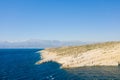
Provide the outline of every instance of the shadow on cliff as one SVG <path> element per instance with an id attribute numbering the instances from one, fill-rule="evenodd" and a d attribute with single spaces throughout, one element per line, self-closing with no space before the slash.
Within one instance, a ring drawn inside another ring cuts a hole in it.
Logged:
<path id="1" fill-rule="evenodd" d="M 87 79 L 91 80 L 95 80 L 93 79 L 98 80 L 120 80 L 120 75 L 119 77 L 120 73 L 120 66 L 94 66 L 92 67 L 82 67 L 74 68 L 64 69 L 68 72 L 71 73 L 76 76 L 82 79 L 89 80 Z"/>
<path id="2" fill-rule="evenodd" d="M 79 76 L 76 75 L 67 71 L 66 69 L 61 69 L 60 67 L 62 66 L 56 62 L 50 61 L 48 62 L 46 62 L 39 65 L 36 65 L 36 66 L 39 70 L 40 74 L 39 72 L 39 78 L 41 75 L 41 79 L 39 80 L 80 80 Z"/>
<path id="3" fill-rule="evenodd" d="M 35 69 L 34 67 L 35 70 L 33 71 L 37 71 L 34 73 L 38 73 L 34 76 L 36 76 L 35 80 L 36 79 L 40 80 L 38 79 L 43 80 L 80 80 L 80 78 L 76 75 L 72 74 L 74 73 L 69 73 L 66 69 L 62 69 L 61 66 L 62 65 L 58 63 L 53 61 L 47 61 L 49 62 L 45 62 L 41 64 L 39 64 L 35 65 L 37 64 L 34 65 Z M 37 61 L 41 60 L 41 54 L 36 54 L 36 60 L 33 62 L 36 63 Z"/>
<path id="4" fill-rule="evenodd" d="M 59 68 L 61 67 L 61 65 L 55 62 L 50 61 L 45 63 L 44 63 L 39 66 L 41 68 L 41 72 L 43 72 L 42 74 L 44 77 L 40 80 L 120 80 L 120 67 L 118 66 L 99 66 L 89 67 L 85 67 L 71 68 L 63 69 Z"/>
<path id="5" fill-rule="evenodd" d="M 70 68 L 62 69 L 60 64 L 56 63 L 58 62 L 48 61 L 50 62 L 47 62 L 37 65 L 36 66 L 39 72 L 39 77 L 41 77 L 41 79 L 39 80 L 120 80 L 120 65 L 118 66 L 100 66 L 86 67 Z"/>

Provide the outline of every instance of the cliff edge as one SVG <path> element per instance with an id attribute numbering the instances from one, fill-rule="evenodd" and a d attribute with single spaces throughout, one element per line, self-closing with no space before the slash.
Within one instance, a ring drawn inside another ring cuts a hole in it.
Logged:
<path id="1" fill-rule="evenodd" d="M 51 48 L 40 51 L 40 54 L 42 58 L 43 59 L 39 61 L 35 64 L 39 64 L 49 61 L 55 61 L 61 64 L 62 66 L 60 67 L 65 68 L 75 67 L 92 66 L 118 66 L 120 63 L 120 42 L 105 42 L 105 43 L 89 44 L 90 45 L 76 46 L 65 47 L 55 48 Z"/>

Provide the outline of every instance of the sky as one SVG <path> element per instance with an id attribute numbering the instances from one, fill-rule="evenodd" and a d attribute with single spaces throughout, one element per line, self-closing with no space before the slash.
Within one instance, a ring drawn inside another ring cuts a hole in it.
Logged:
<path id="1" fill-rule="evenodd" d="M 19 41 L 32 39 L 51 40 L 62 40 L 69 41 L 73 40 L 88 41 L 109 41 L 120 40 L 120 0 L 0 0 L 0 41 Z"/>

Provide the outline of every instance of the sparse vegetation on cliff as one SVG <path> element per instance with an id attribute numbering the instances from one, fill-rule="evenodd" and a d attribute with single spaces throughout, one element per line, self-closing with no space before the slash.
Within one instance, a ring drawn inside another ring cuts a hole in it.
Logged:
<path id="1" fill-rule="evenodd" d="M 67 68 L 72 67 L 89 66 L 116 66 L 120 65 L 120 42 L 107 42 L 103 43 L 99 43 L 86 45 L 80 46 L 72 46 L 68 47 L 52 48 L 46 49 L 42 51 L 41 55 L 43 59 L 36 63 L 39 64 L 40 64 L 44 62 L 51 61 L 55 61 L 63 65 L 62 66 L 62 67 Z"/>
<path id="2" fill-rule="evenodd" d="M 101 48 L 105 50 L 105 49 L 114 47 L 115 46 L 118 44 L 120 44 L 120 42 L 104 42 L 106 43 L 101 43 L 91 44 L 79 46 L 73 46 L 67 47 L 53 48 L 46 49 L 46 51 L 53 52 L 53 53 L 57 53 L 57 55 L 65 55 L 63 56 L 67 55 L 65 56 L 70 55 L 77 55 L 81 53 L 82 53 L 95 49 Z"/>

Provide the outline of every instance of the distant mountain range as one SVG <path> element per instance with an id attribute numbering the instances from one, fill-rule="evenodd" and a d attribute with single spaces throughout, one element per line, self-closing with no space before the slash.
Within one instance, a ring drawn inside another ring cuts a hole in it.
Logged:
<path id="1" fill-rule="evenodd" d="M 88 44 L 88 42 L 76 41 L 66 41 L 52 40 L 28 40 L 26 41 L 14 42 L 4 41 L 0 42 L 0 48 L 46 48 L 55 47 L 68 46 L 75 46 L 79 45 Z"/>

